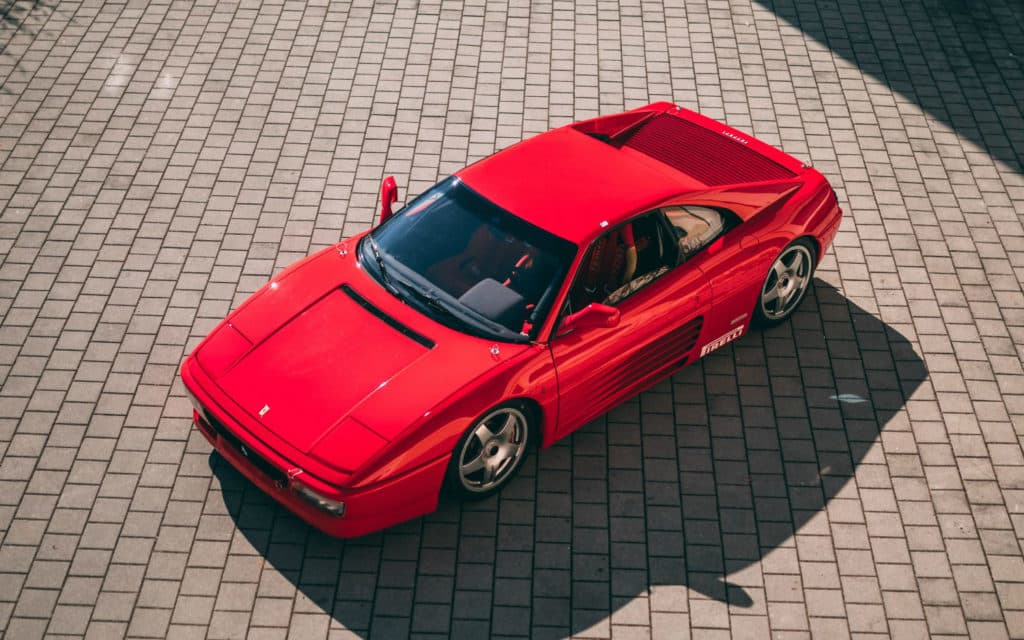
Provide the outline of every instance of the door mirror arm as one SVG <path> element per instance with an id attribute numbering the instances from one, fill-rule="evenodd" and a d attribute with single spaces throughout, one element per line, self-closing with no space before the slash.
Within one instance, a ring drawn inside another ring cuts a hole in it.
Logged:
<path id="1" fill-rule="evenodd" d="M 567 316 L 562 320 L 556 337 L 560 337 L 577 329 L 588 328 L 615 328 L 619 323 L 621 314 L 617 308 L 598 303 L 591 303 L 581 310 Z"/>

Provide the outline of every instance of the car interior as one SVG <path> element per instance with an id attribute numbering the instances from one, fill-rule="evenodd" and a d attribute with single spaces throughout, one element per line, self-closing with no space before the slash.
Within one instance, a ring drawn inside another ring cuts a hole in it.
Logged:
<path id="1" fill-rule="evenodd" d="M 429 252 L 417 251 L 401 257 L 424 271 L 431 280 L 467 307 L 511 330 L 528 334 L 533 328 L 533 313 L 550 287 L 556 266 L 549 255 L 505 230 L 493 220 L 469 228 L 465 225 L 445 225 Z M 571 313 L 593 302 L 615 305 L 700 251 L 727 230 L 733 222 L 728 213 L 702 206 L 671 206 L 655 210 L 611 230 L 593 243 L 583 262 L 570 294 L 568 305 Z"/>
<path id="2" fill-rule="evenodd" d="M 595 302 L 614 305 L 645 286 L 674 267 L 686 261 L 735 225 L 732 214 L 708 207 L 696 206 L 672 206 L 654 211 L 614 229 L 595 241 L 584 260 L 569 296 L 569 314 Z"/>
<path id="3" fill-rule="evenodd" d="M 445 289 L 457 299 L 482 280 L 488 278 L 502 282 L 510 277 L 515 266 L 528 257 L 530 248 L 523 242 L 515 241 L 490 225 L 484 224 L 478 226 L 466 240 L 462 250 L 453 250 L 452 255 L 433 264 L 425 272 L 435 282 L 444 284 Z"/>
<path id="4" fill-rule="evenodd" d="M 439 246 L 447 247 L 447 256 L 425 267 L 425 272 L 428 277 L 461 303 L 483 316 L 517 332 L 528 333 L 532 328 L 532 315 L 551 284 L 553 275 L 559 266 L 551 255 L 491 224 L 480 224 L 467 235 L 465 231 L 456 227 L 450 228 L 444 239 L 439 241 Z"/>

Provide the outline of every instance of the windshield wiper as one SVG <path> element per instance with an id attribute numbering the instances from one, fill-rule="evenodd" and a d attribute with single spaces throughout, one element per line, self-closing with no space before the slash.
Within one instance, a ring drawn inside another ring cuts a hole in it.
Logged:
<path id="1" fill-rule="evenodd" d="M 382 282 L 389 291 L 396 296 L 401 297 L 398 290 L 393 281 L 388 273 L 387 268 L 375 240 L 372 236 L 367 236 L 368 243 L 372 252 L 382 278 Z"/>
<path id="2" fill-rule="evenodd" d="M 365 243 L 368 244 L 380 274 L 380 282 L 389 291 L 399 299 L 407 302 L 409 297 L 402 292 L 410 293 L 429 311 L 439 316 L 444 316 L 453 324 L 474 335 L 489 335 L 488 331 L 455 311 L 438 296 L 414 284 L 403 279 L 400 288 L 389 274 L 383 256 L 371 234 L 365 238 Z"/>
<path id="3" fill-rule="evenodd" d="M 423 291 L 415 287 L 410 287 L 411 292 L 432 310 L 436 311 L 448 316 L 461 320 L 446 306 L 441 301 L 438 297 Z"/>
<path id="4" fill-rule="evenodd" d="M 414 286 L 410 286 L 409 291 L 431 310 L 452 320 L 464 328 L 471 329 L 475 333 L 480 329 L 463 318 L 452 310 L 442 302 L 440 298 Z"/>

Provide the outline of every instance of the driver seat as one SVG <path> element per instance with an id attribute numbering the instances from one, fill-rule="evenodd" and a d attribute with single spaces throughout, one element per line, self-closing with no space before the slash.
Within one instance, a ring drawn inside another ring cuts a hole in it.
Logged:
<path id="1" fill-rule="evenodd" d="M 586 291 L 591 294 L 591 301 L 600 301 L 623 284 L 631 280 L 635 272 L 637 263 L 637 249 L 631 222 L 627 223 L 599 239 L 594 245 L 584 280 Z"/>

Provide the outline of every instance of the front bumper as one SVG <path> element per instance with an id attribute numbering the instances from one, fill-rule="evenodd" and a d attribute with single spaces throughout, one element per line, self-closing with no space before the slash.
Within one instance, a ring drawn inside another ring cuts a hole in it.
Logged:
<path id="1" fill-rule="evenodd" d="M 211 393 L 198 383 L 197 376 L 204 375 L 190 355 L 182 366 L 182 379 L 188 391 L 205 410 L 206 416 L 193 411 L 193 425 L 229 463 L 263 491 L 312 526 L 332 536 L 346 538 L 364 535 L 431 512 L 436 509 L 440 489 L 448 463 L 448 455 L 388 480 L 374 485 L 353 490 L 331 486 L 305 473 L 254 438 L 235 420 L 225 413 Z M 336 515 L 315 506 L 298 494 L 292 486 L 296 482 L 300 482 L 322 496 L 344 503 L 344 515 Z"/>

